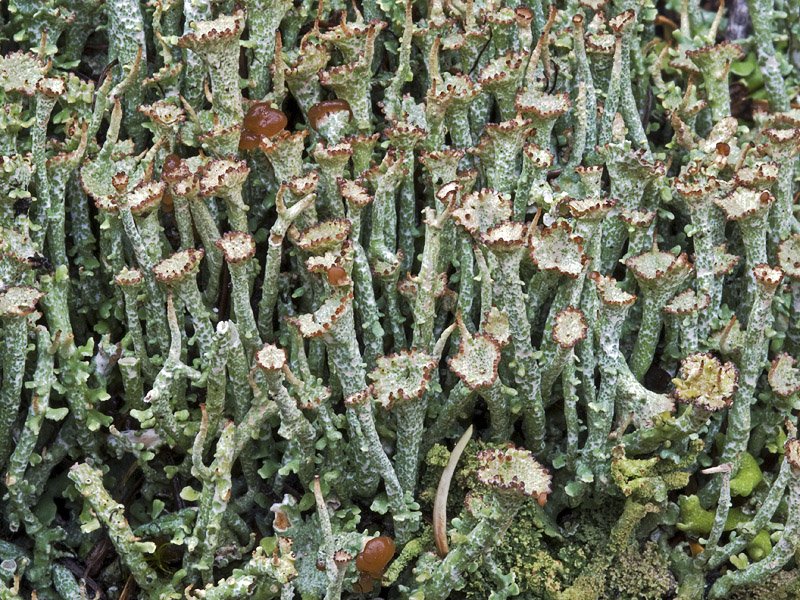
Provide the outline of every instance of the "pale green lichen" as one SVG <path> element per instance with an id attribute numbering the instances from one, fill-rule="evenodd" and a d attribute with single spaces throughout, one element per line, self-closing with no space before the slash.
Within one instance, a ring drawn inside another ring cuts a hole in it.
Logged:
<path id="1" fill-rule="evenodd" d="M 788 596 L 796 592 L 800 450 L 795 431 L 800 390 L 800 227 L 794 208 L 800 120 L 797 108 L 800 14 L 792 2 L 747 1 L 753 36 L 742 40 L 741 3 L 610 3 L 600 0 L 524 6 L 459 0 L 334 2 L 154 0 L 10 0 L 0 14 L 0 385 L 0 597 L 294 598 L 334 600 L 351 597 L 573 600 Z M 465 434 L 460 461 L 442 477 L 452 443 Z"/>

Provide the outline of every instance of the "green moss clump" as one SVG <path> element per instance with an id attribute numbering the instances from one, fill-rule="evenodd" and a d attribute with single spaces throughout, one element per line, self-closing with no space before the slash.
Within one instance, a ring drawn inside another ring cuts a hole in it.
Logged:
<path id="1" fill-rule="evenodd" d="M 522 594 L 531 594 L 533 598 L 554 599 L 562 589 L 565 572 L 565 567 L 563 562 L 549 553 L 545 547 L 541 528 L 537 523 L 540 517 L 537 505 L 531 504 L 520 510 L 514 523 L 507 532 L 503 542 L 495 551 L 494 555 L 503 570 L 513 572 Z"/>
<path id="2" fill-rule="evenodd" d="M 756 459 L 749 453 L 745 452 L 742 456 L 739 471 L 736 477 L 732 478 L 730 482 L 731 495 L 748 497 L 763 479 L 763 475 Z"/>
<path id="3" fill-rule="evenodd" d="M 668 562 L 656 543 L 648 541 L 640 548 L 638 544 L 630 544 L 612 566 L 607 575 L 606 582 L 606 593 L 605 598 L 619 600 L 660 600 L 667 597 L 676 589 L 676 580 L 670 571 Z"/>

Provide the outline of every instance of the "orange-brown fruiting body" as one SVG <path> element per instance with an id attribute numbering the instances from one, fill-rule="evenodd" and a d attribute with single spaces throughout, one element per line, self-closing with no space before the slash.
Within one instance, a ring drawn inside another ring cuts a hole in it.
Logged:
<path id="1" fill-rule="evenodd" d="M 342 112 L 346 111 L 352 116 L 352 112 L 349 103 L 344 100 L 337 99 L 322 101 L 312 106 L 308 111 L 308 121 L 312 128 L 317 129 L 320 122 L 324 117 L 336 112 Z"/>
<path id="2" fill-rule="evenodd" d="M 347 275 L 346 271 L 340 266 L 334 265 L 328 269 L 327 274 L 328 283 L 334 286 L 337 286 L 341 285 L 345 282 Z"/>
<path id="3" fill-rule="evenodd" d="M 254 133 L 247 130 L 241 132 L 238 149 L 241 151 L 250 151 L 259 148 L 263 135 Z"/>
<path id="4" fill-rule="evenodd" d="M 366 574 L 361 574 L 358 581 L 353 587 L 353 591 L 357 593 L 370 593 L 374 590 L 375 586 L 377 580 Z"/>
<path id="5" fill-rule="evenodd" d="M 393 539 L 387 536 L 381 536 L 372 539 L 367 542 L 364 548 L 358 555 L 356 559 L 356 566 L 359 571 L 373 578 L 378 579 L 381 577 L 386 567 L 394 556 L 396 548 Z"/>
<path id="6" fill-rule="evenodd" d="M 248 110 L 244 118 L 243 126 L 244 132 L 268 137 L 272 137 L 285 129 L 288 122 L 286 115 L 281 111 L 272 107 L 266 103 L 254 103 Z"/>

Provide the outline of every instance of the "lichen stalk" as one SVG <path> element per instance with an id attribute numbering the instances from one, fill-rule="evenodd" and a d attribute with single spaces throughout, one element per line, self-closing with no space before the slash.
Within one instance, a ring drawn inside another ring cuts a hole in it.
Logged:
<path id="1" fill-rule="evenodd" d="M 751 415 L 751 407 L 754 401 L 753 394 L 762 369 L 766 350 L 765 343 L 765 333 L 770 321 L 773 299 L 784 273 L 778 269 L 773 269 L 765 265 L 760 265 L 756 269 L 755 277 L 757 282 L 756 293 L 747 323 L 747 334 L 739 363 L 740 383 L 728 416 L 728 425 L 724 450 L 722 456 L 727 461 L 732 461 L 745 452 L 750 435 Z"/>
<path id="2" fill-rule="evenodd" d="M 250 78 L 254 81 L 253 92 L 256 98 L 261 99 L 267 94 L 271 81 L 270 68 L 273 62 L 276 46 L 276 36 L 282 19 L 291 6 L 291 4 L 282 0 L 248 0 L 245 4 L 248 20 L 249 40 L 253 41 L 252 52 L 252 59 L 249 64 Z"/>
<path id="3" fill-rule="evenodd" d="M 597 474 L 608 455 L 607 441 L 612 427 L 617 386 L 619 378 L 619 371 L 625 360 L 620 351 L 619 345 L 623 322 L 630 306 L 635 301 L 635 297 L 625 294 L 617 298 L 611 295 L 614 290 L 605 295 L 601 289 L 601 306 L 595 334 L 598 340 L 598 362 L 601 378 L 601 383 L 593 405 L 588 407 L 588 435 L 582 451 L 580 462 L 587 465 L 591 471 Z M 602 281 L 601 276 L 592 274 L 597 286 L 616 286 L 615 281 Z"/>
<path id="4" fill-rule="evenodd" d="M 3 327 L 5 346 L 3 353 L 3 380 L 0 389 L 0 466 L 5 465 L 11 449 L 11 428 L 16 420 L 20 406 L 21 394 L 24 377 L 24 370 L 28 348 L 28 318 L 26 314 L 21 316 L 3 316 Z"/>
<path id="5" fill-rule="evenodd" d="M 763 76 L 768 95 L 770 106 L 774 111 L 784 111 L 789 109 L 789 99 L 786 92 L 783 76 L 780 71 L 780 67 L 773 40 L 772 24 L 775 20 L 773 3 L 765 0 L 748 0 L 747 5 L 753 27 L 755 48 L 760 70 Z"/>
<path id="6" fill-rule="evenodd" d="M 192 570 L 200 573 L 205 583 L 210 583 L 213 579 L 212 569 L 222 527 L 222 520 L 230 498 L 232 482 L 231 471 L 234 459 L 235 443 L 235 428 L 232 422 L 227 423 L 218 440 L 213 461 L 208 467 L 202 463 L 202 450 L 208 425 L 206 416 L 205 422 L 196 438 L 192 455 L 192 473 L 203 482 L 196 521 L 192 535 L 187 542 L 188 555 L 184 558 L 184 564 L 191 564 Z M 193 553 L 196 558 L 190 561 Z"/>
<path id="7" fill-rule="evenodd" d="M 273 336 L 273 323 L 275 306 L 278 296 L 278 280 L 284 239 L 289 228 L 294 220 L 305 210 L 312 205 L 316 197 L 314 194 L 309 194 L 288 208 L 284 200 L 286 189 L 282 187 L 278 192 L 276 199 L 276 208 L 278 216 L 270 231 L 268 239 L 268 250 L 264 272 L 261 298 L 258 305 L 258 313 L 257 322 L 259 331 L 263 339 L 270 341 Z"/>
<path id="8" fill-rule="evenodd" d="M 497 271 L 493 296 L 498 308 L 509 316 L 511 336 L 515 364 L 514 373 L 520 393 L 526 404 L 523 415 L 523 424 L 529 446 L 535 450 L 541 448 L 544 442 L 544 406 L 542 401 L 540 383 L 540 367 L 535 359 L 531 338 L 530 324 L 526 317 L 524 292 L 519 273 L 519 267 L 522 255 L 519 251 L 505 254 L 497 254 Z"/>
<path id="9" fill-rule="evenodd" d="M 69 477 L 85 500 L 89 504 L 99 520 L 106 526 L 111 540 L 120 556 L 130 571 L 140 588 L 150 593 L 158 594 L 161 587 L 157 574 L 146 561 L 145 553 L 155 549 L 152 543 L 142 543 L 135 537 L 124 515 L 124 507 L 115 501 L 104 487 L 102 471 L 86 463 L 76 463 L 69 472 Z"/>

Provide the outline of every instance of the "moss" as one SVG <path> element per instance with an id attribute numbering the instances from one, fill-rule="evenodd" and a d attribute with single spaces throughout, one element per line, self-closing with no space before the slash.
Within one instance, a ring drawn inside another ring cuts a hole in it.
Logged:
<path id="1" fill-rule="evenodd" d="M 670 571 L 668 561 L 655 542 L 647 542 L 640 548 L 638 544 L 630 544 L 612 566 L 607 574 L 605 598 L 619 600 L 660 600 L 669 596 L 676 588 L 676 580 Z"/>
<path id="2" fill-rule="evenodd" d="M 464 500 L 468 492 L 480 485 L 477 481 L 476 474 L 478 468 L 477 453 L 485 448 L 496 447 L 472 440 L 467 446 L 459 462 L 458 468 L 453 478 L 448 499 L 448 515 L 454 516 L 459 514 L 464 505 Z M 425 459 L 425 467 L 422 472 L 420 489 L 418 496 L 421 507 L 428 510 L 432 509 L 440 477 L 450 457 L 450 450 L 441 444 L 435 444 L 428 452 Z"/>
<path id="3" fill-rule="evenodd" d="M 419 501 L 422 507 L 429 510 L 433 505 L 439 479 L 446 465 L 450 455 L 450 451 L 444 446 L 440 444 L 435 444 L 428 452 L 425 458 L 420 487 L 420 491 L 418 494 Z"/>
<path id="4" fill-rule="evenodd" d="M 615 498 L 604 498 L 602 502 L 588 503 L 579 510 L 573 511 L 563 519 L 562 526 L 567 536 L 568 543 L 566 547 L 582 547 L 589 550 L 602 547 L 608 542 L 608 534 L 618 518 L 624 504 L 622 500 Z"/>
<path id="5" fill-rule="evenodd" d="M 535 501 L 531 500 L 520 510 L 501 543 L 492 554 L 499 572 L 512 573 L 522 596 L 538 599 L 555 599 L 584 569 L 590 562 L 594 549 L 603 547 L 620 508 L 620 503 L 613 501 L 571 512 L 567 519 L 566 528 L 570 534 L 566 538 L 561 535 L 562 530 Z M 465 513 L 459 514 L 459 509 L 463 509 L 465 496 L 472 491 L 479 497 L 481 490 L 475 479 L 477 448 L 494 448 L 496 445 L 471 442 L 454 477 L 448 504 L 448 514 L 471 522 L 471 517 Z M 418 496 L 432 504 L 438 479 L 449 456 L 449 450 L 437 444 L 429 451 L 425 461 L 427 466 L 422 477 L 423 487 Z M 485 599 L 495 590 L 488 568 L 481 566 L 468 576 L 467 584 L 460 593 L 465 598 Z"/>
<path id="6" fill-rule="evenodd" d="M 772 549 L 771 537 L 769 531 L 765 530 L 760 531 L 747 546 L 746 549 L 747 553 L 751 560 L 757 561 L 762 559 L 768 555 Z"/>
<path id="7" fill-rule="evenodd" d="M 796 569 L 792 571 L 780 571 L 771 576 L 762 583 L 755 585 L 744 586 L 731 592 L 727 600 L 796 600 L 800 595 L 800 570 Z"/>
<path id="8" fill-rule="evenodd" d="M 680 521 L 677 525 L 678 529 L 696 536 L 707 536 L 712 528 L 715 514 L 714 510 L 703 509 L 697 496 L 689 496 L 680 498 L 679 503 L 681 512 Z M 760 560 L 766 556 L 772 548 L 769 531 L 761 530 L 746 547 L 747 554 L 753 560 Z M 750 521 L 752 515 L 745 514 L 740 507 L 734 507 L 729 513 L 724 528 L 725 532 L 733 531 L 739 525 Z"/>
<path id="9" fill-rule="evenodd" d="M 746 497 L 750 495 L 758 484 L 763 480 L 763 475 L 756 459 L 750 453 L 743 453 L 738 473 L 730 482 L 731 496 L 741 496 Z"/>
<path id="10" fill-rule="evenodd" d="M 513 572 L 522 594 L 531 594 L 536 598 L 552 598 L 561 590 L 565 572 L 564 563 L 548 551 L 541 527 L 539 512 L 536 505 L 531 503 L 519 511 L 516 520 L 509 529 L 502 544 L 495 550 L 494 555 L 502 570 Z"/>
<path id="11" fill-rule="evenodd" d="M 493 555 L 501 571 L 513 573 L 522 597 L 540 600 L 557 599 L 590 565 L 597 552 L 606 547 L 611 529 L 616 522 L 620 507 L 617 501 L 606 502 L 571 512 L 566 518 L 562 528 L 567 537 L 558 535 L 544 512 L 533 502 L 521 509 L 512 525 L 507 532 L 502 544 L 497 547 Z M 491 591 L 488 576 L 481 568 L 471 578 L 465 593 L 468 598 L 487 598 Z"/>
<path id="12" fill-rule="evenodd" d="M 700 500 L 698 496 L 692 495 L 679 498 L 680 514 L 680 522 L 676 525 L 679 530 L 695 535 L 707 535 L 711 530 L 713 525 L 714 515 L 713 511 L 704 509 L 701 505 Z"/>

